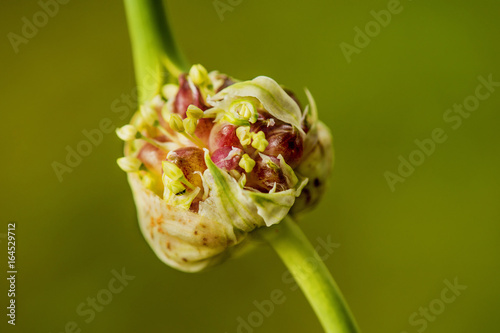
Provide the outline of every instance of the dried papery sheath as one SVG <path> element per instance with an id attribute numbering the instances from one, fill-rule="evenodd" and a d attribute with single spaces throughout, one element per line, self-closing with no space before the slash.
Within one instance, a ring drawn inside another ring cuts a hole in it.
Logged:
<path id="1" fill-rule="evenodd" d="M 297 214 L 317 203 L 324 189 L 332 163 L 332 149 L 330 132 L 317 119 L 316 106 L 308 90 L 309 105 L 302 109 L 295 96 L 270 78 L 261 76 L 249 81 L 237 81 L 217 72 L 208 73 L 202 65 L 194 65 L 188 72 L 179 75 L 177 82 L 165 85 L 159 95 L 141 105 L 130 123 L 117 130 L 118 136 L 125 141 L 125 156 L 118 161 L 121 168 L 127 172 L 136 203 L 141 230 L 158 257 L 167 264 L 182 271 L 195 272 L 218 263 L 243 246 L 253 231 L 279 224 L 288 214 Z"/>

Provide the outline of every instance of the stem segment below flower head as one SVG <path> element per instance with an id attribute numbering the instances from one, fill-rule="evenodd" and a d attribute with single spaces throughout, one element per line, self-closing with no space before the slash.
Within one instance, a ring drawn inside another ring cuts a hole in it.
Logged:
<path id="1" fill-rule="evenodd" d="M 339 289 L 325 265 L 307 238 L 291 217 L 287 217 L 280 223 L 268 228 L 263 228 L 258 231 L 265 238 L 274 249 L 295 278 L 318 317 L 326 333 L 355 333 L 359 332 L 353 317 Z"/>

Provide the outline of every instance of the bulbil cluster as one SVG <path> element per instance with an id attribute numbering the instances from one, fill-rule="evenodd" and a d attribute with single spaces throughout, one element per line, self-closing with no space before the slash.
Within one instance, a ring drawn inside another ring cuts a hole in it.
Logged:
<path id="1" fill-rule="evenodd" d="M 158 240 L 153 231 L 165 232 L 169 237 L 173 233 L 162 229 L 162 219 L 167 218 L 162 210 L 169 209 L 197 220 L 195 224 L 201 219 L 214 220 L 216 225 L 223 224 L 225 244 L 215 254 L 241 242 L 245 234 L 258 227 L 272 225 L 288 214 L 296 201 L 300 201 L 301 210 L 314 204 L 321 194 L 332 162 L 330 133 L 317 119 L 316 107 L 308 91 L 309 105 L 303 109 L 294 94 L 267 77 L 258 77 L 254 80 L 241 82 L 217 72 L 208 73 L 202 65 L 194 65 L 189 72 L 179 76 L 178 83 L 163 86 L 161 93 L 142 105 L 129 124 L 117 129 L 117 135 L 126 142 L 125 157 L 118 159 L 119 166 L 128 173 L 138 208 L 140 220 L 145 219 L 143 232 L 150 243 Z M 164 262 L 172 264 L 172 260 L 163 256 L 172 256 L 177 268 L 190 271 L 206 266 L 207 258 L 198 256 L 194 262 L 185 258 L 179 258 L 170 251 L 173 241 L 160 244 Z M 153 208 L 151 200 L 162 207 Z M 210 247 L 206 238 L 204 246 Z M 189 268 L 184 267 L 183 263 L 189 263 Z"/>

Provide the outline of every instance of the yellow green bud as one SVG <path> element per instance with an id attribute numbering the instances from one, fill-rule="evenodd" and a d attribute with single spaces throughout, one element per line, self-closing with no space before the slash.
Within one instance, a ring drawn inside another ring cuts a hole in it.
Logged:
<path id="1" fill-rule="evenodd" d="M 178 195 L 179 195 L 185 192 L 186 190 L 185 186 L 179 181 L 168 181 L 165 185 L 173 194 Z"/>
<path id="2" fill-rule="evenodd" d="M 245 172 L 250 173 L 253 169 L 256 163 L 253 159 L 252 160 L 248 154 L 244 154 L 240 160 L 239 162 L 239 166 L 245 170 Z"/>
<path id="3" fill-rule="evenodd" d="M 171 114 L 169 117 L 169 124 L 172 130 L 173 130 L 176 132 L 184 132 L 185 130 L 183 124 L 182 118 L 177 114 Z"/>
<path id="4" fill-rule="evenodd" d="M 153 125 L 157 119 L 157 115 L 155 111 L 149 106 L 142 105 L 140 108 L 140 113 L 145 122 L 150 125 Z"/>
<path id="5" fill-rule="evenodd" d="M 267 147 L 269 143 L 266 139 L 265 137 L 265 133 L 262 131 L 257 132 L 259 133 L 253 134 L 252 146 L 260 152 L 263 152 Z"/>
<path id="6" fill-rule="evenodd" d="M 203 118 L 204 114 L 204 112 L 199 108 L 192 104 L 190 105 L 189 105 L 187 109 L 186 114 L 188 118 L 199 119 Z"/>
<path id="7" fill-rule="evenodd" d="M 176 94 L 177 95 L 179 88 L 179 86 L 175 84 L 167 84 L 162 87 L 162 92 L 164 97 L 168 100 L 175 98 Z"/>
<path id="8" fill-rule="evenodd" d="M 187 134 L 193 135 L 195 133 L 197 125 L 197 119 L 191 118 L 185 118 L 183 121 L 183 125 Z"/>
<path id="9" fill-rule="evenodd" d="M 124 126 L 116 129 L 116 133 L 119 138 L 124 141 L 130 141 L 135 139 L 137 135 L 138 132 L 136 127 L 132 125 L 126 125 Z"/>
<path id="10" fill-rule="evenodd" d="M 149 106 L 153 108 L 161 107 L 164 103 L 164 102 L 161 96 L 159 95 L 155 95 L 151 100 L 149 103 Z"/>
<path id="11" fill-rule="evenodd" d="M 162 164 L 163 171 L 164 175 L 168 177 L 170 180 L 175 181 L 182 179 L 184 175 L 182 171 L 178 166 L 171 162 L 167 161 L 163 161 Z"/>
<path id="12" fill-rule="evenodd" d="M 241 126 L 236 129 L 236 134 L 241 144 L 245 147 L 251 143 L 251 139 L 250 128 L 249 126 Z"/>
<path id="13" fill-rule="evenodd" d="M 189 76 L 194 84 L 198 85 L 202 85 L 207 82 L 209 81 L 208 73 L 206 69 L 201 65 L 197 64 L 192 66 L 189 72 Z"/>
<path id="14" fill-rule="evenodd" d="M 239 184 L 241 188 L 244 188 L 246 184 L 247 179 L 246 178 L 246 174 L 242 174 L 238 180 L 238 184 Z"/>
<path id="15" fill-rule="evenodd" d="M 246 100 L 237 100 L 231 105 L 230 112 L 251 123 L 255 123 L 258 117 L 258 114 L 254 105 L 250 102 Z"/>
<path id="16" fill-rule="evenodd" d="M 140 160 L 134 157 L 123 157 L 116 160 L 118 165 L 123 171 L 128 172 L 135 172 L 139 171 L 139 169 L 142 163 Z"/>
<path id="17" fill-rule="evenodd" d="M 145 187 L 151 190 L 154 188 L 155 182 L 154 177 L 149 173 L 144 173 L 146 174 L 142 175 L 142 181 Z"/>

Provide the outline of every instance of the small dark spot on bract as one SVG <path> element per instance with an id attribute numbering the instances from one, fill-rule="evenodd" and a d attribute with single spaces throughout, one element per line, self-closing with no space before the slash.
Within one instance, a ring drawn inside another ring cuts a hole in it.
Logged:
<path id="1" fill-rule="evenodd" d="M 183 258 L 181 259 L 185 262 L 189 261 L 185 258 Z"/>
<path id="2" fill-rule="evenodd" d="M 196 235 L 198 235 L 198 231 L 195 230 L 194 233 Z"/>
<path id="3" fill-rule="evenodd" d="M 315 187 L 319 187 L 321 184 L 320 180 L 318 179 L 320 178 L 315 178 L 314 181 L 314 185 Z"/>

